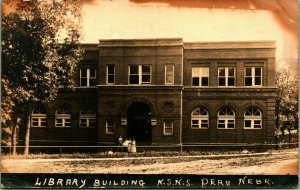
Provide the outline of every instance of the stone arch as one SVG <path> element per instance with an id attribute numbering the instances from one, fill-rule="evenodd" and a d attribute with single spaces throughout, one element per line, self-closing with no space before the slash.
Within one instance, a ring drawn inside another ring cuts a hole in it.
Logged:
<path id="1" fill-rule="evenodd" d="M 265 113 L 266 113 L 265 106 L 264 107 L 261 103 L 255 102 L 248 102 L 244 104 L 243 107 L 243 117 L 244 115 L 244 114 L 247 108 L 251 107 L 255 107 L 259 109 L 263 117 L 264 117 Z"/>
<path id="2" fill-rule="evenodd" d="M 212 109 L 210 105 L 206 103 L 198 103 L 200 104 L 195 104 L 195 106 L 193 106 L 191 110 L 190 109 L 188 113 L 191 117 L 191 115 L 193 111 L 194 110 L 199 107 L 201 107 L 205 108 L 208 112 L 209 115 L 213 114 L 212 113 Z"/>
<path id="3" fill-rule="evenodd" d="M 43 108 L 45 110 L 46 114 L 47 114 L 49 107 L 49 106 L 42 104 L 32 104 L 34 105 L 30 105 L 29 110 L 31 115 L 35 109 L 39 108 Z"/>
<path id="4" fill-rule="evenodd" d="M 66 106 L 70 109 L 70 112 L 72 116 L 74 113 L 74 105 L 71 104 L 65 101 L 58 101 L 56 102 L 50 106 L 49 107 L 51 111 L 51 115 L 55 115 L 56 111 L 59 107 Z"/>
<path id="5" fill-rule="evenodd" d="M 135 97 L 133 98 L 132 98 L 123 105 L 121 111 L 121 115 L 122 117 L 126 117 L 127 115 L 128 108 L 129 108 L 131 104 L 138 102 L 142 102 L 146 104 L 150 108 L 152 117 L 155 118 L 157 117 L 157 114 L 156 109 L 154 105 L 151 101 L 144 97 Z"/>
<path id="6" fill-rule="evenodd" d="M 73 109 L 73 106 L 71 104 L 64 101 L 62 102 L 57 102 L 53 107 L 55 110 L 60 107 L 62 106 L 66 106 L 70 108 L 71 109 Z"/>
<path id="7" fill-rule="evenodd" d="M 217 104 L 216 108 L 217 112 L 220 112 L 218 111 L 224 107 L 229 107 L 235 111 L 235 114 L 238 110 L 238 108 L 235 103 L 226 101 L 225 102 L 221 102 Z"/>

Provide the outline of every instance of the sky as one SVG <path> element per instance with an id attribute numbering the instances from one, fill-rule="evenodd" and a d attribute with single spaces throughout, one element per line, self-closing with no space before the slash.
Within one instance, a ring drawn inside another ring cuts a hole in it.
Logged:
<path id="1" fill-rule="evenodd" d="M 272 40 L 276 41 L 277 48 L 276 52 L 277 60 L 277 66 L 281 67 L 287 63 L 292 64 L 297 64 L 298 54 L 298 24 L 297 1 L 291 0 L 228 0 L 224 1 L 220 0 L 191 0 L 189 1 L 177 0 L 89 0 L 84 2 L 83 7 L 83 42 L 88 43 L 98 43 L 100 39 L 124 39 L 147 38 L 165 38 L 180 37 L 185 42 L 233 41 L 245 41 Z"/>
<path id="2" fill-rule="evenodd" d="M 276 41 L 276 56 L 277 68 L 286 67 L 287 64 L 293 69 L 298 67 L 298 0 L 82 0 L 83 4 L 82 15 L 82 31 L 83 37 L 81 41 L 84 43 L 98 43 L 100 39 L 125 39 L 148 38 L 182 38 L 184 42 L 236 41 L 247 41 L 270 40 Z M 2 7 L 3 12 L 9 12 L 14 6 L 7 6 L 6 2 L 20 2 L 20 0 L 3 0 Z"/>

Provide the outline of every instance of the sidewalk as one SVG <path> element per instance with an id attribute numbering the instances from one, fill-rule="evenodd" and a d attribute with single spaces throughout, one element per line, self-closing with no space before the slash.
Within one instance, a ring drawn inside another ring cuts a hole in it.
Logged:
<path id="1" fill-rule="evenodd" d="M 298 151 L 293 150 L 295 151 L 289 151 L 273 152 L 253 153 L 246 153 L 234 154 L 214 155 L 203 155 L 183 156 L 163 156 L 143 157 L 129 157 L 115 158 L 111 157 L 103 158 L 60 158 L 50 159 L 52 158 L 44 159 L 38 159 L 40 158 L 34 159 L 33 158 L 27 159 L 17 159 L 19 158 L 13 159 L 14 158 L 7 159 L 3 159 L 3 157 L 1 161 L 3 164 L 10 163 L 31 163 L 46 162 L 50 162 L 71 161 L 102 161 L 111 160 L 111 161 L 115 160 L 119 161 L 120 160 L 129 160 L 146 159 L 144 160 L 151 159 L 155 159 L 176 158 L 189 158 L 210 159 L 221 159 L 225 158 L 248 157 L 253 157 L 265 155 L 270 155 L 291 154 L 298 154 Z"/>

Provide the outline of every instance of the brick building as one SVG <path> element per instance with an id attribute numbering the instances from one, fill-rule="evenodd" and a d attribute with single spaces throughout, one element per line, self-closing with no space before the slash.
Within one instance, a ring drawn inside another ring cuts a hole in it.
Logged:
<path id="1" fill-rule="evenodd" d="M 163 145 L 197 144 L 260 143 L 273 142 L 274 138 L 275 80 L 275 42 L 271 41 L 239 42 L 231 42 L 185 43 L 179 38 L 166 39 L 107 40 L 102 40 L 97 44 L 84 44 L 84 60 L 80 63 L 76 77 L 79 84 L 78 88 L 61 91 L 56 100 L 46 108 L 33 107 L 30 145 L 104 145 L 115 144 L 119 136 L 134 139 L 141 144 Z"/>

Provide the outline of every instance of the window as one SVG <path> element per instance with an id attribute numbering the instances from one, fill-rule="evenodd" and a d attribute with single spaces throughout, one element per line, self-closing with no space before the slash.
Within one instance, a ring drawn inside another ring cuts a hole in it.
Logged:
<path id="1" fill-rule="evenodd" d="M 114 134 L 115 128 L 115 124 L 113 119 L 109 119 L 111 120 L 107 120 L 106 123 L 106 134 Z"/>
<path id="2" fill-rule="evenodd" d="M 262 68 L 260 67 L 246 67 L 245 70 L 245 86 L 261 86 L 262 84 Z"/>
<path id="3" fill-rule="evenodd" d="M 149 65 L 130 65 L 129 68 L 129 84 L 151 84 L 151 66 Z"/>
<path id="4" fill-rule="evenodd" d="M 209 84 L 209 68 L 207 67 L 193 67 L 192 70 L 192 86 L 208 86 Z"/>
<path id="5" fill-rule="evenodd" d="M 34 107 L 31 114 L 31 126 L 34 127 L 46 127 L 47 124 L 46 119 L 46 111 L 43 106 L 42 108 L 41 106 L 39 107 Z"/>
<path id="6" fill-rule="evenodd" d="M 92 128 L 96 126 L 96 114 L 95 112 L 90 110 L 85 109 L 80 112 L 80 127 L 85 128 Z"/>
<path id="7" fill-rule="evenodd" d="M 106 83 L 109 84 L 114 84 L 115 82 L 115 65 L 107 65 L 107 76 Z"/>
<path id="8" fill-rule="evenodd" d="M 191 126 L 193 129 L 202 128 L 207 129 L 209 125 L 209 116 L 208 112 L 205 108 L 201 107 L 199 107 L 193 110 L 191 115 L 192 121 Z"/>
<path id="9" fill-rule="evenodd" d="M 71 115 L 69 109 L 66 107 L 62 107 L 58 108 L 55 115 L 56 121 L 55 126 L 58 127 L 71 127 Z"/>
<path id="10" fill-rule="evenodd" d="M 165 65 L 165 84 L 174 84 L 174 65 Z"/>
<path id="11" fill-rule="evenodd" d="M 259 109 L 255 108 L 256 107 L 251 107 L 247 109 L 244 114 L 244 128 L 247 129 L 261 129 L 262 127 L 262 115 Z"/>
<path id="12" fill-rule="evenodd" d="M 227 67 L 225 68 L 219 68 L 218 71 L 219 86 L 235 86 L 235 68 L 233 67 Z"/>
<path id="13" fill-rule="evenodd" d="M 84 68 L 80 69 L 80 86 L 95 86 L 96 80 L 96 70 L 94 69 L 87 68 Z"/>
<path id="14" fill-rule="evenodd" d="M 171 121 L 165 121 L 164 124 L 164 135 L 172 135 L 173 133 L 173 122 Z"/>
<path id="15" fill-rule="evenodd" d="M 234 129 L 235 127 L 235 115 L 234 111 L 230 108 L 229 107 L 225 107 L 221 109 L 218 113 L 218 129 Z"/>

